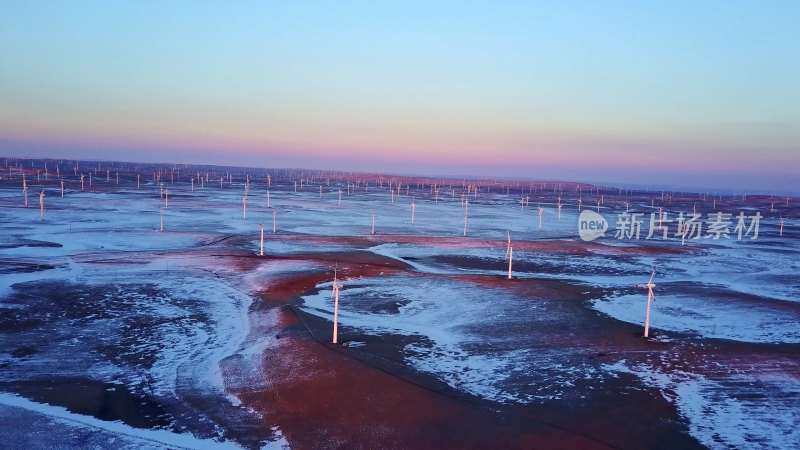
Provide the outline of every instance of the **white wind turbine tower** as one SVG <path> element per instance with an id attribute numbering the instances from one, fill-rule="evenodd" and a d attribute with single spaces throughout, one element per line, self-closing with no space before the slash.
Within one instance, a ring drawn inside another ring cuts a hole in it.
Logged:
<path id="1" fill-rule="evenodd" d="M 334 311 L 333 330 L 333 338 L 332 343 L 337 345 L 338 341 L 338 309 L 340 286 L 338 283 L 337 275 L 335 270 L 335 277 L 333 286 L 332 297 L 336 296 L 335 297 Z"/>
<path id="2" fill-rule="evenodd" d="M 508 260 L 509 255 L 511 246 L 510 235 L 510 230 L 508 230 L 507 233 L 508 237 L 507 244 L 507 251 L 504 260 Z"/>
<path id="3" fill-rule="evenodd" d="M 538 209 L 539 223 L 539 229 L 543 228 L 542 227 L 542 218 L 543 208 L 539 205 Z"/>
<path id="4" fill-rule="evenodd" d="M 655 303 L 655 296 L 653 290 L 653 288 L 657 285 L 652 282 L 656 271 L 657 265 L 653 270 L 651 277 L 647 284 L 636 285 L 636 287 L 644 288 L 644 287 L 648 288 L 648 299 L 645 325 L 644 336 L 646 339 L 649 335 L 649 324 L 650 318 L 651 300 Z"/>
<path id="5" fill-rule="evenodd" d="M 784 220 L 781 215 L 780 220 L 780 227 L 779 236 L 783 237 L 782 236 L 783 228 L 784 224 Z"/>
<path id="6" fill-rule="evenodd" d="M 42 190 L 39 196 L 40 198 L 40 202 L 41 218 L 43 221 L 44 215 L 43 208 L 43 204 L 44 190 Z"/>
<path id="7" fill-rule="evenodd" d="M 263 223 L 260 223 L 260 252 L 259 256 L 263 256 L 263 250 L 264 234 L 264 230 Z"/>
<path id="8" fill-rule="evenodd" d="M 559 222 L 561 218 L 561 212 L 562 206 L 561 199 L 559 196 L 558 201 L 558 218 Z"/>
<path id="9" fill-rule="evenodd" d="M 513 248 L 509 243 L 508 252 L 509 250 L 508 257 L 509 264 L 508 273 L 508 279 L 512 279 L 512 270 L 513 252 Z"/>

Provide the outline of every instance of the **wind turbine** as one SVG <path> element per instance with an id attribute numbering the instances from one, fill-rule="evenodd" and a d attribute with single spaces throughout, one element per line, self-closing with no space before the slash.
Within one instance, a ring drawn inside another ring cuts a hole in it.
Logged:
<path id="1" fill-rule="evenodd" d="M 513 251 L 513 247 L 509 246 L 508 250 L 509 250 L 508 256 L 509 256 L 508 260 L 509 262 L 508 275 L 508 279 L 512 279 L 512 271 Z"/>
<path id="2" fill-rule="evenodd" d="M 543 228 L 542 227 L 542 217 L 543 209 L 540 204 L 538 208 L 539 222 L 539 229 Z"/>
<path id="3" fill-rule="evenodd" d="M 562 206 L 561 199 L 559 196 L 558 201 L 558 218 L 559 222 L 561 218 L 561 212 Z"/>
<path id="4" fill-rule="evenodd" d="M 43 204 L 44 190 L 42 190 L 39 196 L 40 198 L 40 202 L 41 218 L 43 221 L 44 215 L 43 208 Z"/>
<path id="5" fill-rule="evenodd" d="M 783 237 L 782 236 L 783 228 L 784 224 L 784 220 L 781 215 L 780 220 L 780 229 L 779 236 Z"/>
<path id="6" fill-rule="evenodd" d="M 510 250 L 511 246 L 510 235 L 510 230 L 507 230 L 508 239 L 507 242 L 507 251 L 504 260 L 508 260 Z"/>
<path id="7" fill-rule="evenodd" d="M 338 310 L 339 296 L 340 286 L 338 282 L 335 269 L 335 277 L 333 286 L 332 297 L 336 296 L 335 297 L 334 315 L 333 328 L 333 338 L 332 343 L 337 345 L 338 333 Z"/>
<path id="8" fill-rule="evenodd" d="M 649 335 L 649 324 L 650 318 L 651 300 L 655 303 L 655 296 L 653 290 L 653 288 L 657 285 L 652 282 L 656 271 L 657 265 L 653 270 L 651 277 L 647 284 L 636 285 L 636 287 L 643 288 L 648 288 L 648 299 L 645 325 L 644 336 L 646 339 Z"/>
<path id="9" fill-rule="evenodd" d="M 263 248 L 264 234 L 264 230 L 263 223 L 260 223 L 260 252 L 259 256 L 263 256 Z"/>

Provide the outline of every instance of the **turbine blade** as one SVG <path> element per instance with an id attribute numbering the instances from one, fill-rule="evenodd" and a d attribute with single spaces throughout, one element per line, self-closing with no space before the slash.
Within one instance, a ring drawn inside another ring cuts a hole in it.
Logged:
<path id="1" fill-rule="evenodd" d="M 648 283 L 649 284 L 651 283 L 654 277 L 657 267 L 658 266 L 655 266 L 651 275 L 651 277 Z"/>

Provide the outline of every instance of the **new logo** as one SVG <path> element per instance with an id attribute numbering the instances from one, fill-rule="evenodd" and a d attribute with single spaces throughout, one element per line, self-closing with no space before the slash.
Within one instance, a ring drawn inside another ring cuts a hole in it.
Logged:
<path id="1" fill-rule="evenodd" d="M 590 210 L 585 210 L 580 213 L 578 224 L 578 229 L 580 238 L 585 241 L 592 241 L 600 237 L 603 237 L 608 227 L 607 221 L 599 214 Z"/>

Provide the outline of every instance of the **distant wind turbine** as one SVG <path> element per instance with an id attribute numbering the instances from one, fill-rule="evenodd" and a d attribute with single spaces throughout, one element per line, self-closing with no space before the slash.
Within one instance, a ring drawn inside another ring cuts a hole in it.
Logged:
<path id="1" fill-rule="evenodd" d="M 559 196 L 558 201 L 558 218 L 559 222 L 561 218 L 561 212 L 562 206 L 561 199 Z"/>

